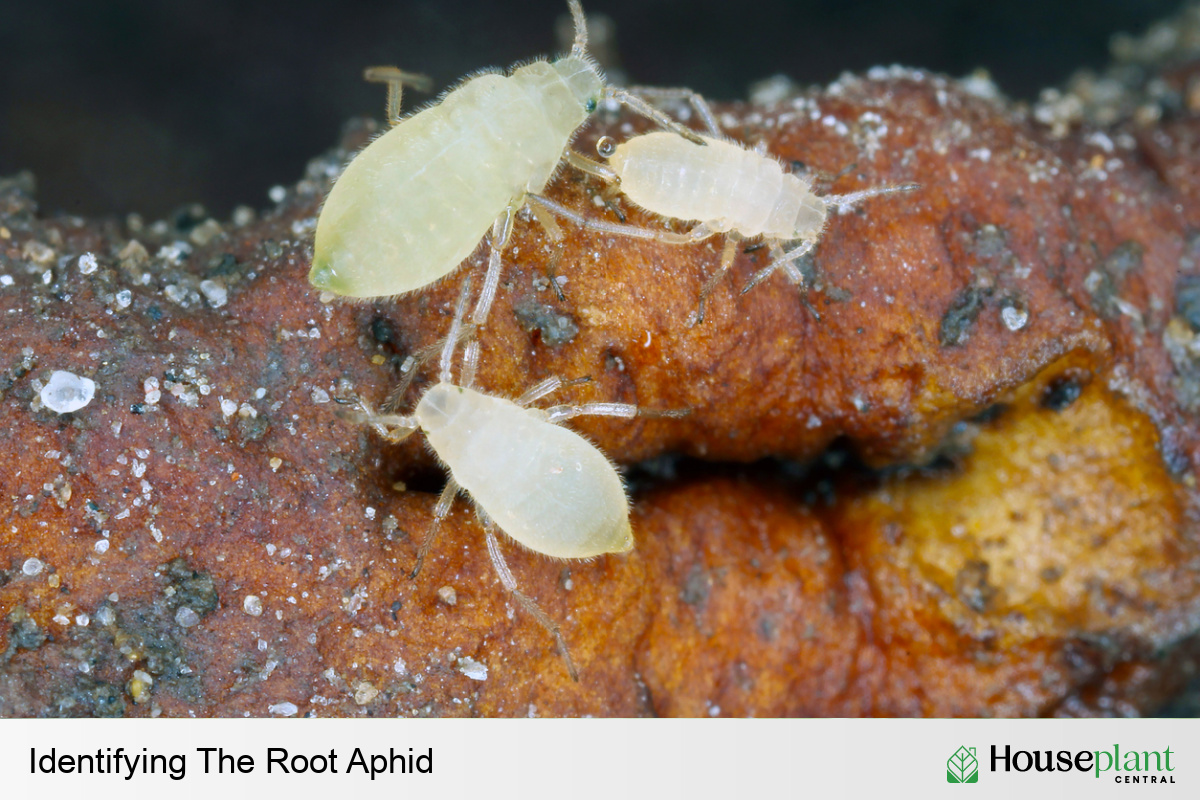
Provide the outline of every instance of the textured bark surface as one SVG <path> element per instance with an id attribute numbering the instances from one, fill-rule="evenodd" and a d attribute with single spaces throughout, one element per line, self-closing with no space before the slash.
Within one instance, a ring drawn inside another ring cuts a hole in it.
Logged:
<path id="1" fill-rule="evenodd" d="M 1196 118 L 1184 114 L 1150 131 L 1130 123 L 1057 132 L 950 80 L 915 72 L 883 71 L 766 105 L 721 108 L 728 135 L 832 175 L 831 193 L 916 180 L 920 191 L 877 199 L 832 220 L 806 270 L 810 310 L 782 275 L 738 294 L 767 251 L 745 252 L 711 298 L 704 324 L 688 325 L 702 283 L 719 262 L 722 240 L 682 249 L 567 229 L 561 254 L 532 220 L 518 220 L 497 303 L 482 337 L 481 387 L 511 397 L 546 376 L 590 377 L 553 401 L 623 401 L 652 410 L 691 409 L 684 419 L 580 420 L 578 427 L 631 472 L 637 548 L 627 556 L 564 564 L 505 547 L 518 582 L 561 624 L 582 676 L 571 684 L 550 638 L 499 586 L 467 503 L 456 506 L 418 580 L 407 579 L 442 476 L 419 440 L 392 446 L 336 417 L 337 399 L 384 400 L 408 356 L 444 336 L 462 276 L 481 272 L 487 247 L 431 290 L 392 301 L 323 304 L 305 281 L 316 211 L 342 160 L 370 134 L 359 125 L 264 217 L 222 224 L 185 217 L 136 230 L 116 222 L 38 218 L 29 185 L 15 178 L 0 188 L 0 305 L 0 440 L 10 456 L 0 470 L 0 714 L 773 715 L 789 714 L 1004 715 L 1152 713 L 1194 670 L 1200 606 L 1195 479 L 1200 398 L 1200 209 L 1194 190 Z M 550 196 L 595 216 L 662 226 L 585 176 L 563 169 Z M 66 415 L 42 406 L 40 390 L 55 369 L 95 380 L 92 403 Z M 589 128 L 576 144 L 585 153 L 598 135 L 629 136 L 638 122 L 610 117 Z M 553 262 L 565 297 L 559 301 L 546 275 Z"/>

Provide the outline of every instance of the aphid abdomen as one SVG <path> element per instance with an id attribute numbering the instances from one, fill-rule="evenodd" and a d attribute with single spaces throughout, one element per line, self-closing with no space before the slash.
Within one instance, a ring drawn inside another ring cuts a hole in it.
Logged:
<path id="1" fill-rule="evenodd" d="M 546 422 L 540 411 L 522 408 L 511 401 L 443 383 L 427 392 L 416 412 L 431 445 L 449 468 L 453 477 L 493 521 L 511 537 L 532 550 L 555 557 L 582 558 L 628 550 L 632 545 L 627 500 L 618 474 L 601 452 L 574 431 Z M 425 423 L 436 416 L 421 407 L 441 403 L 450 410 L 437 422 Z"/>
<path id="2" fill-rule="evenodd" d="M 447 95 L 443 102 L 401 122 L 375 141 L 351 162 L 328 196 L 318 224 L 311 281 L 316 285 L 341 295 L 360 297 L 384 296 L 420 289 L 454 270 L 474 249 L 500 213 L 523 196 L 530 181 L 545 183 L 560 158 L 565 139 L 556 145 L 550 136 L 529 134 L 542 116 L 513 78 L 485 73 Z"/>
<path id="3" fill-rule="evenodd" d="M 656 132 L 635 137 L 618 146 L 609 163 L 620 178 L 622 191 L 634 202 L 651 212 L 676 219 L 703 221 L 716 232 L 736 230 L 746 237 L 761 234 L 782 190 L 785 177 L 777 161 L 754 154 L 733 143 L 705 136 L 708 145 L 701 147 L 669 132 Z"/>

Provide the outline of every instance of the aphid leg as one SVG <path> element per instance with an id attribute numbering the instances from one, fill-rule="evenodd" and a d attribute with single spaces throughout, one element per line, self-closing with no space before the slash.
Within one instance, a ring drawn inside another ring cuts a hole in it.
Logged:
<path id="1" fill-rule="evenodd" d="M 480 350 L 480 344 L 478 339 L 471 339 L 464 349 L 463 363 L 460 372 L 459 386 L 463 388 L 473 388 L 476 374 Z"/>
<path id="2" fill-rule="evenodd" d="M 538 223 L 542 226 L 555 245 L 555 252 L 547 268 L 547 276 L 556 293 L 559 301 L 565 301 L 565 297 L 556 278 L 556 270 L 562 256 L 565 244 L 565 238 L 562 230 L 550 212 L 540 205 L 527 203 L 526 207 L 530 209 Z"/>
<path id="3" fill-rule="evenodd" d="M 435 507 L 432 521 L 424 539 L 419 548 L 416 563 L 410 574 L 410 579 L 416 579 L 436 538 L 441 523 L 448 514 L 452 506 L 454 500 L 461 488 L 451 476 L 446 484 Z"/>
<path id="4" fill-rule="evenodd" d="M 591 159 L 574 151 L 568 147 L 564 152 L 565 157 L 570 165 L 607 183 L 619 183 L 619 178 L 614 170 L 606 165 Z"/>
<path id="5" fill-rule="evenodd" d="M 703 146 L 707 144 L 699 135 L 660 110 L 655 108 L 640 97 L 631 93 L 627 90 L 613 87 L 608 87 L 605 91 L 607 97 L 628 106 L 637 113 L 653 121 L 665 129 L 676 133 L 696 144 Z"/>
<path id="6" fill-rule="evenodd" d="M 718 270 L 708 278 L 701 290 L 694 324 L 701 324 L 704 320 L 705 308 L 708 297 L 715 289 L 718 283 L 727 273 L 733 264 L 741 238 L 731 232 L 726 235 L 726 239 L 722 254 L 721 264 Z"/>
<path id="7" fill-rule="evenodd" d="M 393 389 L 380 407 L 381 412 L 391 412 L 400 406 L 409 388 L 425 364 L 439 355 L 447 343 L 444 339 L 422 348 L 411 354 L 402 362 L 400 369 L 402 376 L 400 381 Z M 461 326 L 456 344 L 472 339 L 476 332 L 476 327 L 468 322 Z M 464 380 L 460 380 L 460 385 L 470 388 L 471 384 Z"/>
<path id="8" fill-rule="evenodd" d="M 638 416 L 638 406 L 630 404 L 597 402 L 577 405 L 559 405 L 546 409 L 547 421 L 553 423 L 559 423 L 580 416 L 607 416 L 631 419 Z"/>
<path id="9" fill-rule="evenodd" d="M 523 593 L 517 588 L 517 584 L 500 551 L 498 542 L 494 534 L 494 524 L 484 516 L 483 520 L 487 549 L 494 568 L 502 584 L 517 600 L 524 610 L 531 614 L 553 637 L 560 653 L 564 660 L 569 674 L 573 681 L 578 682 L 578 673 L 558 625 L 538 606 L 534 600 Z"/>
<path id="10" fill-rule="evenodd" d="M 692 107 L 704 123 L 709 132 L 715 136 L 719 137 L 723 135 L 707 102 L 704 97 L 693 90 L 685 87 L 661 87 L 634 86 L 625 88 L 627 92 L 646 99 L 665 100 L 686 100 Z"/>
<path id="11" fill-rule="evenodd" d="M 426 363 L 440 355 L 447 342 L 443 339 L 420 349 L 406 357 L 400 366 L 401 380 L 389 394 L 386 400 L 380 407 L 381 411 L 388 412 L 392 411 L 400 406 L 409 388 Z M 475 326 L 469 323 L 464 323 L 459 330 L 458 343 L 471 339 L 476 331 Z M 467 385 L 461 381 L 459 385 Z"/>
<path id="12" fill-rule="evenodd" d="M 427 92 L 431 91 L 433 83 L 431 78 L 422 74 L 407 72 L 392 66 L 376 66 L 365 69 L 363 78 L 367 81 L 385 83 L 388 91 L 386 107 L 386 115 L 389 125 L 393 127 L 400 122 L 400 111 L 402 98 L 403 86 L 407 84 L 418 91 Z"/>
<path id="13" fill-rule="evenodd" d="M 445 383 L 452 383 L 452 363 L 454 350 L 460 336 L 463 324 L 463 318 L 470 293 L 471 278 L 468 274 L 464 279 L 456 306 L 453 321 L 442 348 L 439 369 L 439 381 Z"/>
<path id="14" fill-rule="evenodd" d="M 676 245 L 687 245 L 701 243 L 715 233 L 702 223 L 697 225 L 687 232 L 682 234 L 668 231 L 611 223 L 585 217 L 558 203 L 540 195 L 529 194 L 526 199 L 530 202 L 538 204 L 557 215 L 569 220 L 579 226 L 605 233 L 639 239 L 658 241 L 662 243 Z"/>
<path id="15" fill-rule="evenodd" d="M 787 263 L 793 262 L 804 256 L 816 246 L 816 239 L 806 240 L 798 247 L 774 257 L 768 265 L 755 273 L 739 293 L 745 294 L 768 277 L 777 269 Z"/>
<path id="16" fill-rule="evenodd" d="M 489 263 L 483 288 L 471 317 L 471 323 L 480 328 L 486 320 L 497 291 L 502 269 L 502 254 L 510 238 L 516 209 L 509 205 L 494 222 L 491 235 Z"/>
<path id="17" fill-rule="evenodd" d="M 824 195 L 820 198 L 829 206 L 836 207 L 839 213 L 845 213 L 857 204 L 864 200 L 883 195 L 900 192 L 912 191 L 920 188 L 920 184 L 908 183 L 871 188 L 841 195 Z"/>
<path id="18" fill-rule="evenodd" d="M 806 279 L 795 260 L 783 262 L 782 268 L 789 281 L 798 287 L 802 303 L 819 323 L 821 316 L 810 300 L 806 291 L 807 285 Z M 772 243 L 771 249 L 772 258 L 782 257 L 783 252 L 778 243 Z"/>

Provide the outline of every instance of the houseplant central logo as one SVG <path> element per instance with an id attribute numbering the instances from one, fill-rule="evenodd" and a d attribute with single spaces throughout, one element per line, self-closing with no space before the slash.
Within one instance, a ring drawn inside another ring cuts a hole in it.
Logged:
<path id="1" fill-rule="evenodd" d="M 979 766 L 975 747 L 968 748 L 962 745 L 947 761 L 947 783 L 977 783 L 979 775 L 978 770 Z"/>

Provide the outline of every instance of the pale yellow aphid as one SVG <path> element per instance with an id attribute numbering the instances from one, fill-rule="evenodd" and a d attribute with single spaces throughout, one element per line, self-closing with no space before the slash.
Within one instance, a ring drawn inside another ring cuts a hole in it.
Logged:
<path id="1" fill-rule="evenodd" d="M 753 276 L 742 292 L 748 290 L 781 268 L 793 283 L 803 286 L 803 276 L 795 262 L 817 246 L 831 209 L 845 210 L 866 199 L 880 195 L 918 188 L 915 184 L 879 187 L 842 195 L 816 195 L 807 180 L 792 173 L 762 149 L 752 150 L 721 136 L 702 98 L 691 98 L 711 130 L 703 147 L 672 133 L 656 132 L 635 136 L 620 144 L 605 136 L 598 143 L 599 154 L 609 160 L 607 166 L 575 157 L 574 164 L 609 182 L 618 183 L 622 193 L 634 203 L 653 214 L 698 223 L 684 235 L 666 231 L 645 237 L 646 229 L 637 229 L 639 238 L 652 238 L 672 244 L 701 242 L 717 234 L 727 235 L 720 270 L 709 278 L 701 292 L 697 321 L 702 321 L 705 300 L 732 265 L 738 243 L 744 239 L 761 238 L 768 246 L 773 260 Z M 581 217 L 577 222 L 588 225 Z"/>
<path id="2" fill-rule="evenodd" d="M 419 551 L 413 577 L 419 572 L 442 519 L 446 517 L 457 494 L 464 490 L 471 498 L 485 527 L 489 556 L 502 583 L 554 636 L 573 678 L 577 676 L 558 626 L 529 598 L 520 592 L 504 561 L 492 531 L 492 523 L 527 548 L 552 557 L 578 559 L 629 551 L 633 545 L 628 499 L 615 468 L 599 450 L 580 435 L 557 424 L 577 416 L 594 415 L 631 418 L 637 415 L 637 406 L 617 403 L 594 403 L 537 409 L 526 406 L 562 386 L 560 378 L 545 379 L 515 401 L 471 389 L 478 349 L 467 349 L 459 384 L 453 383 L 451 369 L 455 344 L 460 336 L 471 280 L 466 279 L 450 331 L 442 350 L 439 381 L 422 395 L 411 416 L 365 412 L 355 417 L 396 442 L 420 429 L 451 475 L 435 508 L 433 523 Z"/>
<path id="3" fill-rule="evenodd" d="M 541 196 L 576 131 L 604 99 L 615 99 L 698 141 L 698 137 L 628 91 L 605 86 L 602 73 L 586 52 L 586 22 L 578 0 L 568 0 L 576 28 L 576 40 L 569 54 L 554 61 L 537 60 L 514 69 L 511 74 L 485 73 L 470 78 L 435 104 L 403 120 L 395 114 L 406 73 L 374 74 L 391 84 L 388 107 L 394 126 L 357 155 L 336 182 L 318 218 L 310 280 L 314 287 L 343 296 L 364 298 L 394 295 L 420 289 L 450 273 L 473 252 L 490 227 L 492 248 L 487 277 L 471 322 L 482 325 L 499 282 L 500 257 L 511 232 L 515 213 L 527 204 L 552 237 L 562 239 L 551 213 L 562 208 Z"/>

